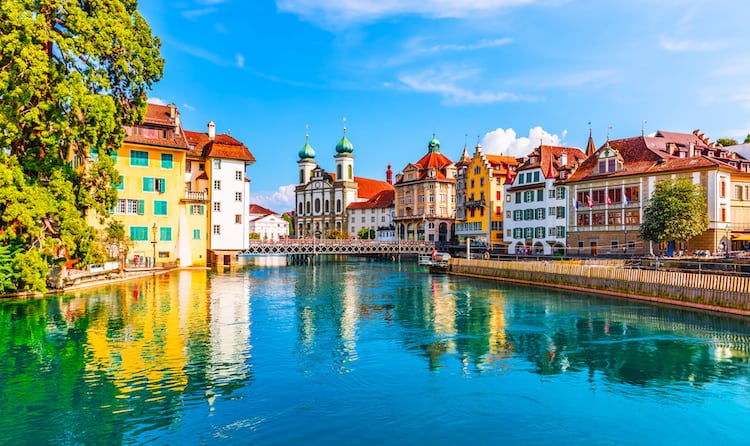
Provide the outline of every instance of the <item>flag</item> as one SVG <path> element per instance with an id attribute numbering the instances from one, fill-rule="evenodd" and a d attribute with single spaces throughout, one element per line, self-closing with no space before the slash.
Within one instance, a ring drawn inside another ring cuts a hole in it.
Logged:
<path id="1" fill-rule="evenodd" d="M 576 198 L 574 201 L 574 205 L 575 209 L 578 209 L 579 206 L 579 202 Z"/>
<path id="2" fill-rule="evenodd" d="M 612 201 L 609 195 L 607 195 L 606 200 L 606 204 L 608 205 L 612 205 Z"/>
<path id="3" fill-rule="evenodd" d="M 593 202 L 592 198 L 590 196 L 586 195 L 587 203 L 589 208 L 593 208 L 594 203 Z"/>
<path id="4" fill-rule="evenodd" d="M 627 196 L 623 196 L 623 199 L 624 205 L 628 205 L 628 201 L 629 203 Z"/>

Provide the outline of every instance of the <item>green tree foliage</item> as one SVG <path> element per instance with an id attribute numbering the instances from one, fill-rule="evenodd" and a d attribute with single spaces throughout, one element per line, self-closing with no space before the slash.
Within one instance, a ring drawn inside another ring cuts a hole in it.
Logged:
<path id="1" fill-rule="evenodd" d="M 748 133 L 744 141 L 742 142 L 745 144 L 750 144 L 750 133 Z"/>
<path id="2" fill-rule="evenodd" d="M 122 144 L 125 126 L 141 122 L 146 109 L 147 92 L 162 75 L 164 62 L 160 55 L 160 43 L 138 12 L 136 0 L 98 0 L 83 2 L 52 0 L 0 1 L 0 152 L 0 246 L 23 247 L 23 257 L 15 247 L 7 252 L 16 273 L 11 276 L 0 270 L 0 284 L 13 283 L 14 289 L 43 290 L 48 263 L 61 253 L 79 260 L 79 265 L 102 261 L 104 254 L 93 230 L 85 223 L 86 211 L 91 210 L 102 216 L 117 203 L 114 187 L 120 180 L 112 156 Z M 79 160 L 85 167 L 73 169 L 71 159 Z"/>
<path id="3" fill-rule="evenodd" d="M 357 234 L 357 235 L 359 239 L 374 239 L 375 237 L 375 230 L 371 229 L 363 228 L 363 229 L 359 230 Z"/>
<path id="4" fill-rule="evenodd" d="M 707 202 L 701 186 L 693 183 L 689 178 L 681 178 L 658 182 L 644 214 L 644 220 L 641 226 L 640 234 L 643 239 L 659 243 L 667 241 L 687 241 L 705 231 L 709 223 L 707 212 Z"/>
<path id="5" fill-rule="evenodd" d="M 288 227 L 288 235 L 290 236 L 294 236 L 295 232 L 293 221 L 293 220 L 290 214 L 285 212 L 286 213 L 283 213 L 281 217 L 289 224 Z"/>
<path id="6" fill-rule="evenodd" d="M 733 145 L 737 145 L 737 141 L 735 139 L 727 138 L 718 138 L 716 142 L 724 147 L 732 146 Z"/>

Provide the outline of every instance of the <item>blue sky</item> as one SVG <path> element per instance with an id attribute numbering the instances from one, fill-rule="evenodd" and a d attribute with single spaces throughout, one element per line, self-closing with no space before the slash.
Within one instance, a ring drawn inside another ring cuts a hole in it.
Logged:
<path id="1" fill-rule="evenodd" d="M 384 180 L 387 163 L 397 172 L 426 153 L 427 143 L 435 132 L 444 154 L 456 161 L 466 143 L 472 149 L 479 140 L 487 152 L 523 156 L 540 141 L 584 148 L 591 126 L 597 146 L 608 136 L 615 139 L 663 130 L 687 132 L 700 128 L 712 139 L 727 137 L 743 140 L 750 131 L 750 33 L 747 28 L 750 6 L 745 0 L 621 0 L 190 0 L 176 1 L 142 0 L 138 7 L 162 43 L 162 54 L 166 60 L 164 76 L 150 94 L 154 102 L 177 103 L 186 129 L 201 131 L 213 119 L 220 133 L 230 133 L 248 146 L 258 161 L 248 169 L 252 201 L 281 213 L 294 208 L 293 187 L 297 180 L 297 153 L 305 142 L 306 125 L 320 165 L 332 172 L 334 153 L 346 117 L 347 135 L 355 147 L 355 175 Z"/>

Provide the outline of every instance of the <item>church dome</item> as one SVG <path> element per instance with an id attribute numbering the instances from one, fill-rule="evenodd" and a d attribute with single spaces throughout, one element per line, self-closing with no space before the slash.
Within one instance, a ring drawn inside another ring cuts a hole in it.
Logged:
<path id="1" fill-rule="evenodd" d="M 308 159 L 314 159 L 315 157 L 315 152 L 311 145 L 310 145 L 308 140 L 308 136 L 306 134 L 306 141 L 304 146 L 300 149 L 299 154 L 299 158 L 303 160 Z"/>
<path id="2" fill-rule="evenodd" d="M 336 146 L 336 152 L 340 154 L 345 153 L 349 153 L 349 154 L 353 152 L 354 148 L 353 144 L 349 141 L 345 133 L 344 135 L 341 140 L 340 140 Z"/>
<path id="3" fill-rule="evenodd" d="M 428 142 L 428 148 L 430 153 L 440 153 L 440 143 L 438 139 L 436 138 L 434 134 L 433 135 L 432 139 Z"/>

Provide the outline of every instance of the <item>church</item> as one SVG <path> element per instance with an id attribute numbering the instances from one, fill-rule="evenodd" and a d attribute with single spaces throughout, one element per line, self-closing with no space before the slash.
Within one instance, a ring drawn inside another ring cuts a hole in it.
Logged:
<path id="1" fill-rule="evenodd" d="M 348 207 L 354 203 L 366 202 L 384 191 L 393 191 L 390 177 L 385 181 L 354 176 L 354 147 L 347 137 L 345 126 L 342 137 L 335 147 L 335 172 L 328 172 L 319 165 L 315 157 L 315 152 L 309 142 L 309 134 L 306 134 L 305 144 L 299 151 L 298 169 L 299 181 L 295 189 L 295 233 L 298 238 L 349 238 L 357 236 L 348 232 L 349 224 Z"/>

